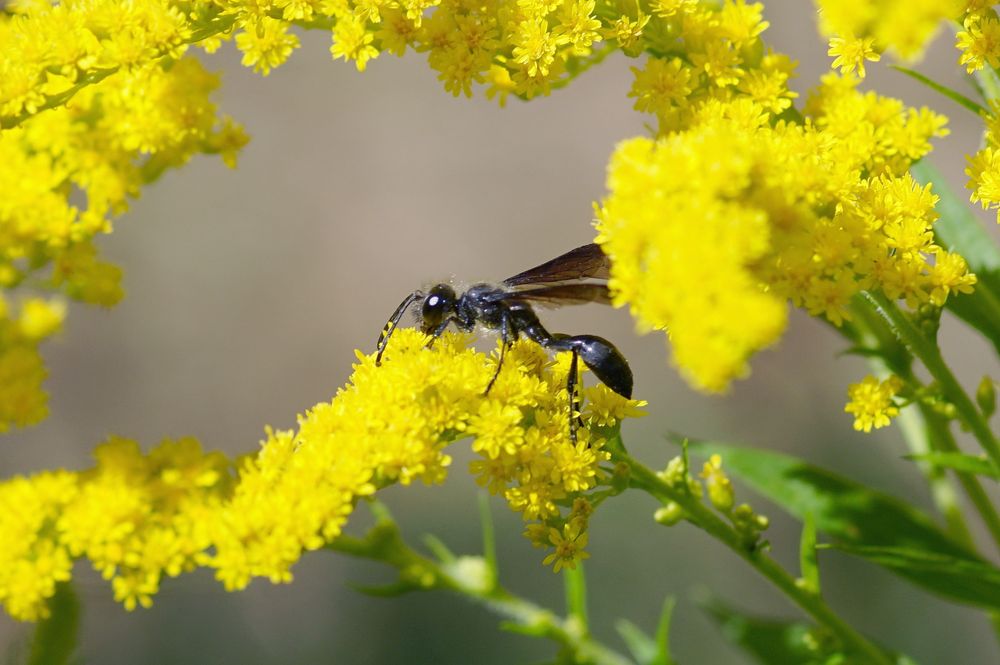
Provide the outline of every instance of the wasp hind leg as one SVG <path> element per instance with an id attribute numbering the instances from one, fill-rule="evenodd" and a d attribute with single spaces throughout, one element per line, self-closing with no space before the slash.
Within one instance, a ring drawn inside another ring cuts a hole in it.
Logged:
<path id="1" fill-rule="evenodd" d="M 583 427 L 582 415 L 576 410 L 579 403 L 579 370 L 578 361 L 579 355 L 576 349 L 572 349 L 570 367 L 567 378 L 567 390 L 569 405 L 569 412 L 568 416 L 569 424 L 569 433 L 571 442 L 575 445 L 577 442 L 577 429 Z"/>

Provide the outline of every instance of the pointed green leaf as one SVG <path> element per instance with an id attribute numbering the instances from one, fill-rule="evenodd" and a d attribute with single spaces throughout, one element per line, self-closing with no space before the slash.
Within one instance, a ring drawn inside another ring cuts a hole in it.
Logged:
<path id="1" fill-rule="evenodd" d="M 946 249 L 957 252 L 965 258 L 971 271 L 976 274 L 978 281 L 972 294 L 961 294 L 949 296 L 946 306 L 949 310 L 985 335 L 994 345 L 1000 354 L 1000 249 L 975 215 L 966 198 L 957 195 L 937 169 L 924 159 L 911 167 L 911 172 L 915 179 L 922 183 L 933 182 L 933 192 L 941 198 L 937 207 L 941 218 L 934 224 L 934 231 L 937 242 Z"/>
<path id="2" fill-rule="evenodd" d="M 69 583 L 58 583 L 55 594 L 48 602 L 50 616 L 39 622 L 35 630 L 28 665 L 65 665 L 70 662 L 76 648 L 80 609 L 79 602 L 74 591 Z"/>
<path id="3" fill-rule="evenodd" d="M 862 545 L 907 547 L 961 557 L 975 558 L 975 556 L 953 541 L 924 514 L 903 502 L 793 457 L 779 453 L 729 445 L 715 442 L 690 441 L 690 449 L 705 457 L 718 452 L 722 457 L 725 469 L 741 479 L 753 489 L 776 503 L 800 520 L 810 513 L 815 517 L 817 530 L 847 543 Z"/>
<path id="4" fill-rule="evenodd" d="M 952 89 L 945 86 L 914 70 L 898 65 L 890 65 L 890 67 L 918 81 L 926 86 L 960 105 L 978 116 L 979 115 L 988 113 L 987 109 L 973 100 Z"/>
<path id="5" fill-rule="evenodd" d="M 634 659 L 641 665 L 677 665 L 671 656 L 669 648 L 669 631 L 671 615 L 676 602 L 674 596 L 670 596 L 665 599 L 657 629 L 655 639 L 649 636 L 628 620 L 622 619 L 616 622 L 615 626 L 617 631 L 627 646 Z"/>
<path id="6" fill-rule="evenodd" d="M 838 662 L 850 662 L 831 645 L 824 645 L 816 636 L 811 626 L 805 623 L 761 618 L 746 615 L 713 598 L 702 607 L 719 625 L 727 641 L 738 646 L 751 655 L 758 661 L 767 665 L 826 665 Z"/>
<path id="7" fill-rule="evenodd" d="M 977 570 L 994 567 L 953 540 L 920 511 L 894 498 L 787 455 L 711 442 L 693 442 L 689 444 L 692 451 L 704 456 L 719 453 L 728 471 L 799 519 L 811 513 L 815 517 L 817 530 L 836 540 L 840 545 L 855 547 L 879 547 L 922 552 L 931 557 L 946 557 L 954 561 L 964 561 Z M 886 559 L 884 564 L 888 569 L 929 590 L 940 593 L 949 582 L 933 580 L 934 571 L 929 569 L 914 570 L 902 565 L 891 565 Z"/>
<path id="8" fill-rule="evenodd" d="M 631 622 L 625 619 L 619 619 L 615 624 L 615 628 L 625 643 L 632 656 L 639 665 L 653 665 L 657 662 L 658 648 L 656 641 L 644 633 L 641 629 Z"/>
<path id="9" fill-rule="evenodd" d="M 949 599 L 963 603 L 1000 610 L 1000 569 L 984 562 L 935 554 L 913 549 L 888 547 L 869 547 L 839 543 L 829 546 L 855 555 L 895 571 Z"/>
<path id="10" fill-rule="evenodd" d="M 672 596 L 668 596 L 664 602 L 657 628 L 656 639 L 659 658 L 658 665 L 670 665 L 675 662 L 672 658 L 669 645 L 670 627 L 673 611 L 676 604 L 676 598 Z"/>
<path id="11" fill-rule="evenodd" d="M 438 562 L 444 564 L 454 564 L 456 560 L 456 556 L 450 550 L 440 539 L 432 534 L 425 534 L 423 537 L 424 544 L 432 553 L 436 557 Z"/>
<path id="12" fill-rule="evenodd" d="M 959 453 L 949 452 L 929 452 L 921 454 L 906 455 L 905 458 L 917 461 L 924 461 L 935 467 L 950 469 L 961 472 L 987 476 L 996 479 L 1000 477 L 991 462 L 986 458 Z"/>

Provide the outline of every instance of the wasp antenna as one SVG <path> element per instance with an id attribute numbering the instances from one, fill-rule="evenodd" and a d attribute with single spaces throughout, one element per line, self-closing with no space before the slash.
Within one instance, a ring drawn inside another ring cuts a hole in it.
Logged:
<path id="1" fill-rule="evenodd" d="M 380 366 L 382 356 L 392 335 L 398 326 L 398 323 L 408 308 L 416 301 L 424 297 L 423 291 L 416 290 L 405 298 L 396 309 L 382 330 L 377 342 L 376 349 L 377 353 L 376 358 L 376 366 Z"/>

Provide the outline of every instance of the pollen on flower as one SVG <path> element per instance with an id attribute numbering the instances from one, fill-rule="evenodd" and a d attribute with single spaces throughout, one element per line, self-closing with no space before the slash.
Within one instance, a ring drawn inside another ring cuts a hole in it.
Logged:
<path id="1" fill-rule="evenodd" d="M 868 375 L 861 382 L 849 386 L 848 393 L 850 400 L 845 407 L 844 411 L 853 415 L 855 419 L 853 425 L 855 430 L 869 432 L 873 429 L 877 429 L 890 425 L 891 419 L 898 415 L 899 409 L 893 399 L 904 386 L 902 379 L 894 375 L 881 382 L 876 377 Z"/>

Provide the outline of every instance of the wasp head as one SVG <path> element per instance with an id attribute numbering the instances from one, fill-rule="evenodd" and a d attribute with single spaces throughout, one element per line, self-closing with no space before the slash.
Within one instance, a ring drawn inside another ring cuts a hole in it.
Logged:
<path id="1" fill-rule="evenodd" d="M 455 312 L 457 298 L 454 289 L 446 284 L 438 284 L 429 291 L 424 299 L 421 312 L 423 332 L 429 334 L 435 331 L 446 318 Z"/>

